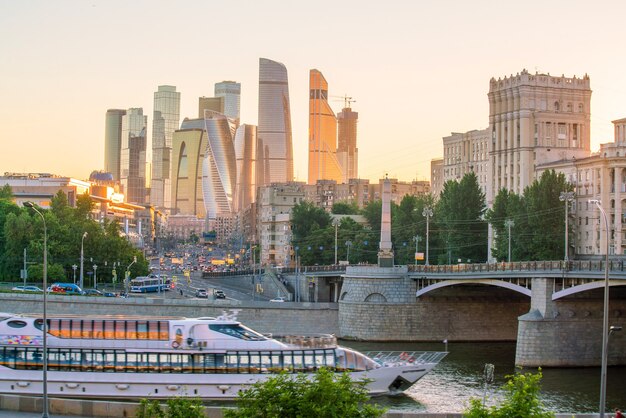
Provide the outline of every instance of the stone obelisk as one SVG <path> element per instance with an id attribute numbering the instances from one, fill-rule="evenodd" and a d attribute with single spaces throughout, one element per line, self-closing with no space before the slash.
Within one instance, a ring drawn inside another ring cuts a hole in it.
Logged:
<path id="1" fill-rule="evenodd" d="M 381 226 L 381 236 L 379 245 L 378 260 L 378 267 L 394 267 L 394 255 L 392 247 L 391 234 L 391 211 L 390 207 L 391 193 L 391 183 L 387 176 L 383 182 L 382 193 L 382 203 Z"/>

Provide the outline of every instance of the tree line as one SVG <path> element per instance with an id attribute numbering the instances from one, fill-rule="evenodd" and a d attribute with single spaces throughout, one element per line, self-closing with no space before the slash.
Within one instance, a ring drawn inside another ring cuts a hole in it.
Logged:
<path id="1" fill-rule="evenodd" d="M 560 193 L 574 190 L 562 174 L 547 170 L 519 195 L 502 188 L 495 198 L 492 209 L 487 209 L 485 197 L 473 172 L 467 174 L 459 181 L 447 181 L 437 199 L 431 195 L 418 196 L 406 195 L 399 204 L 391 202 L 392 238 L 396 264 L 415 264 L 416 243 L 418 253 L 426 253 L 427 225 L 428 231 L 429 264 L 482 263 L 488 259 L 488 225 L 492 225 L 494 237 L 491 250 L 492 256 L 500 261 L 508 260 L 509 224 L 511 236 L 511 261 L 562 259 L 564 252 L 564 203 L 559 200 Z M 376 263 L 380 237 L 381 213 L 381 200 L 375 200 L 360 209 L 354 204 L 339 201 L 333 205 L 331 213 L 337 215 L 362 215 L 366 223 L 360 223 L 346 216 L 335 226 L 331 214 L 307 201 L 300 202 L 292 211 L 292 244 L 300 259 L 301 265 L 333 264 L 335 256 L 335 227 L 337 231 L 337 261 L 347 260 L 351 263 Z M 424 264 L 426 260 L 419 260 L 418 264 Z"/>
<path id="2" fill-rule="evenodd" d="M 59 191 L 51 200 L 50 210 L 40 210 L 45 218 L 47 233 L 48 267 L 47 271 L 48 281 L 73 281 L 74 273 L 78 281 L 80 265 L 80 253 L 83 234 L 88 233 L 83 242 L 85 283 L 93 283 L 93 276 L 86 273 L 93 270 L 93 265 L 97 265 L 96 271 L 98 283 L 113 282 L 112 274 L 115 265 L 118 283 L 123 281 L 126 268 L 137 256 L 137 261 L 130 269 L 132 277 L 149 273 L 148 263 L 143 254 L 121 235 L 119 223 L 115 220 L 104 219 L 101 223 L 90 218 L 94 205 L 88 194 L 77 196 L 76 208 L 69 206 L 67 197 L 63 191 Z M 0 280 L 17 282 L 24 265 L 24 250 L 26 250 L 27 259 L 28 281 L 43 280 L 43 248 L 44 226 L 41 217 L 31 209 L 19 206 L 14 203 L 11 188 L 7 185 L 0 189 Z M 76 273 L 72 266 L 77 265 Z"/>

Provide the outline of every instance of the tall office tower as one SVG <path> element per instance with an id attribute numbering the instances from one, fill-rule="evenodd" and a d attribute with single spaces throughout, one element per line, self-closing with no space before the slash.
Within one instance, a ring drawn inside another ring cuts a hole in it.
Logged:
<path id="1" fill-rule="evenodd" d="M 146 138 L 147 116 L 143 116 L 143 108 L 130 108 L 122 118 L 121 153 L 120 174 L 121 182 L 127 202 L 139 204 L 144 204 L 146 196 Z"/>
<path id="2" fill-rule="evenodd" d="M 205 96 L 199 98 L 198 113 L 198 118 L 203 119 L 204 117 L 204 111 L 208 110 L 221 113 L 224 113 L 225 109 L 224 105 L 225 105 L 225 97 L 203 97 Z"/>
<path id="3" fill-rule="evenodd" d="M 320 71 L 313 69 L 310 73 L 309 119 L 309 153 L 308 184 L 316 184 L 318 180 L 334 180 L 341 183 L 344 179 L 343 173 L 336 156 L 337 144 L 337 124 L 335 116 L 328 102 L 328 84 Z"/>
<path id="4" fill-rule="evenodd" d="M 255 201 L 257 176 L 262 175 L 256 172 L 260 169 L 256 163 L 258 153 L 257 148 L 258 143 L 257 138 L 257 127 L 253 125 L 242 124 L 237 130 L 234 141 L 237 171 L 237 183 L 235 191 L 234 207 L 236 212 L 246 208 Z"/>
<path id="5" fill-rule="evenodd" d="M 171 213 L 175 215 L 194 215 L 200 218 L 205 218 L 204 202 L 202 192 L 202 163 L 204 159 L 207 143 L 206 132 L 204 128 L 204 119 L 186 119 L 181 123 L 181 128 L 173 133 L 172 162 Z"/>
<path id="6" fill-rule="evenodd" d="M 172 136 L 174 131 L 179 128 L 180 110 L 180 93 L 176 91 L 176 86 L 158 86 L 158 91 L 154 93 L 154 103 L 152 137 L 152 173 L 150 193 L 150 201 L 151 205 L 161 208 L 169 209 L 171 206 L 171 164 Z"/>
<path id="7" fill-rule="evenodd" d="M 343 182 L 347 184 L 349 180 L 358 178 L 358 159 L 357 136 L 357 132 L 358 112 L 353 112 L 349 105 L 344 107 L 341 112 L 337 115 L 338 127 L 338 137 L 337 158 L 343 171 L 344 177 Z"/>
<path id="8" fill-rule="evenodd" d="M 120 181 L 120 162 L 121 150 L 122 118 L 126 113 L 126 111 L 121 109 L 110 109 L 106 111 L 105 126 L 105 171 L 111 173 L 115 181 Z"/>
<path id="9" fill-rule="evenodd" d="M 590 81 L 587 75 L 581 78 L 556 77 L 544 74 L 529 74 L 526 69 L 516 75 L 497 80 L 492 77 L 488 94 L 490 109 L 489 119 L 491 138 L 489 150 L 492 168 L 490 183 L 487 188 L 487 202 L 491 203 L 500 189 L 504 188 L 519 194 L 535 180 L 535 166 L 551 161 L 581 158 L 590 155 L 590 100 L 591 96 Z"/>
<path id="10" fill-rule="evenodd" d="M 205 129 L 207 136 L 207 145 L 203 161 L 202 172 L 202 186 L 205 209 L 207 219 L 215 219 L 219 216 L 226 216 L 233 213 L 233 200 L 236 183 L 236 158 L 231 128 L 228 118 L 220 113 L 206 110 L 204 119 Z"/>
<path id="11" fill-rule="evenodd" d="M 228 117 L 234 120 L 237 126 L 239 126 L 240 118 L 240 106 L 241 84 L 233 81 L 224 81 L 215 84 L 215 97 L 224 97 L 224 108 L 223 113 Z"/>
<path id="12" fill-rule="evenodd" d="M 259 97 L 258 138 L 264 143 L 265 157 L 265 171 L 267 175 L 264 180 L 264 184 L 279 182 L 288 182 L 293 180 L 293 159 L 292 136 L 287 69 L 284 64 L 260 57 L 259 66 Z"/>

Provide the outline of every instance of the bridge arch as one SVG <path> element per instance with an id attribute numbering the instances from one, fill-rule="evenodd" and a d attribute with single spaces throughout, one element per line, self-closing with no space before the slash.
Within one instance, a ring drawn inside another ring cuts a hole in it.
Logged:
<path id="1" fill-rule="evenodd" d="M 380 293 L 375 292 L 370 294 L 365 298 L 365 302 L 382 303 L 386 303 L 387 299 L 384 295 Z"/>
<path id="2" fill-rule="evenodd" d="M 427 286 L 417 290 L 416 297 L 419 297 L 435 290 L 445 287 L 466 284 L 479 284 L 488 285 L 506 288 L 522 294 L 531 298 L 531 290 L 527 288 L 511 282 L 493 279 L 473 279 L 471 280 L 445 280 Z"/>
<path id="3" fill-rule="evenodd" d="M 552 300 L 554 301 L 565 297 L 571 295 L 599 288 L 603 288 L 605 284 L 604 280 L 599 281 L 595 281 L 575 286 L 565 288 L 552 294 Z M 618 286 L 626 286 L 626 282 L 622 281 L 614 280 L 609 280 L 609 287 Z"/>

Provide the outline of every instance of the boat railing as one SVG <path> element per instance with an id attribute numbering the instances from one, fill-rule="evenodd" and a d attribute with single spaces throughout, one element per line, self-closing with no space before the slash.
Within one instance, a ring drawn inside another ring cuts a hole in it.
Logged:
<path id="1" fill-rule="evenodd" d="M 374 351 L 372 352 L 365 352 L 364 354 L 381 365 L 386 366 L 392 365 L 438 363 L 449 353 L 445 352 L 440 352 L 404 351 Z"/>
<path id="2" fill-rule="evenodd" d="M 308 335 L 288 335 L 278 338 L 282 342 L 292 347 L 305 348 L 333 348 L 337 347 L 337 340 L 335 336 L 331 334 L 310 334 Z"/>

